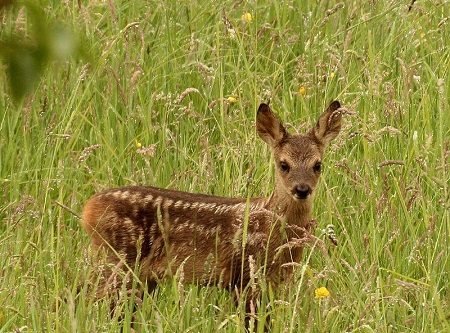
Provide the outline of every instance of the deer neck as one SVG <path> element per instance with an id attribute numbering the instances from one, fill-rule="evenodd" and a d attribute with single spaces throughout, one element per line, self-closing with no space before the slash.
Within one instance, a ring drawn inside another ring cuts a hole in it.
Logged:
<path id="1" fill-rule="evenodd" d="M 276 187 L 272 195 L 268 199 L 266 208 L 274 212 L 286 221 L 286 223 L 292 225 L 300 227 L 304 227 L 308 225 L 311 220 L 311 216 L 312 198 L 311 196 L 306 199 L 302 200 L 294 199 L 291 195 Z"/>

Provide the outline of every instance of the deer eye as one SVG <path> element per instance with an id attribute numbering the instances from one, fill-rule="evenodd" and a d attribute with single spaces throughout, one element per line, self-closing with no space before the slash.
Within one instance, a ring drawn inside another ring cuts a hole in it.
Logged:
<path id="1" fill-rule="evenodd" d="M 289 172 L 290 168 L 290 166 L 285 162 L 280 162 L 280 170 L 284 172 Z"/>
<path id="2" fill-rule="evenodd" d="M 313 167 L 314 172 L 318 173 L 321 172 L 322 167 L 322 163 L 320 162 L 316 162 L 314 166 Z"/>

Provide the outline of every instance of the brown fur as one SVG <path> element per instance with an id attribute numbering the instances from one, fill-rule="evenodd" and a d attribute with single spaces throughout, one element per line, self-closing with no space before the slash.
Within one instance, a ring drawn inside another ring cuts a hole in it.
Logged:
<path id="1" fill-rule="evenodd" d="M 251 277 L 249 258 L 253 258 L 257 270 L 261 269 L 269 283 L 277 284 L 292 273 L 292 265 L 284 265 L 301 260 L 301 240 L 310 229 L 312 197 L 320 174 L 320 165 L 325 147 L 339 132 L 341 124 L 340 104 L 335 101 L 321 116 L 315 126 L 305 135 L 288 133 L 266 103 L 260 105 L 257 116 L 257 130 L 260 137 L 271 147 L 276 165 L 275 188 L 270 198 L 252 198 L 248 203 L 244 200 L 168 190 L 147 186 L 136 186 L 111 189 L 93 196 L 85 205 L 82 216 L 82 225 L 92 237 L 92 248 L 106 252 L 106 262 L 125 271 L 137 267 L 140 280 L 151 284 L 178 271 L 182 272 L 184 281 L 206 284 L 211 283 L 233 288 L 241 288 L 247 285 Z M 100 295 L 114 291 L 119 287 L 119 282 L 112 282 L 113 268 L 107 268 L 104 272 Z"/>

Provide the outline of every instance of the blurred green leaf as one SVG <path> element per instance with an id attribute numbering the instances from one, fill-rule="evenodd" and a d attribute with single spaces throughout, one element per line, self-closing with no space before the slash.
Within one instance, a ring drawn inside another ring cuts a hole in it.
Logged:
<path id="1" fill-rule="evenodd" d="M 9 41 L 11 42 L 2 42 L 0 45 L 0 53 L 2 56 L 6 66 L 6 70 L 11 90 L 12 97 L 16 100 L 23 98 L 25 94 L 31 91 L 37 84 L 47 61 L 47 58 L 45 50 L 29 45 L 17 43 Z"/>
<path id="2" fill-rule="evenodd" d="M 48 63 L 55 60 L 60 61 L 66 60 L 75 55 L 80 54 L 79 45 L 72 31 L 60 22 L 53 22 L 48 19 L 46 14 L 42 8 L 28 1 L 25 5 L 27 16 L 31 24 L 27 26 L 29 31 L 23 32 L 19 35 L 14 33 L 8 36 L 4 36 L 0 42 L 0 56 L 4 62 L 8 78 L 12 96 L 15 101 L 21 100 L 26 94 L 31 92 L 37 86 L 42 75 Z"/>
<path id="3" fill-rule="evenodd" d="M 71 31 L 61 24 L 58 24 L 51 29 L 49 35 L 47 42 L 50 52 L 50 56 L 58 60 L 64 60 L 69 58 L 77 52 L 77 43 L 75 37 Z"/>

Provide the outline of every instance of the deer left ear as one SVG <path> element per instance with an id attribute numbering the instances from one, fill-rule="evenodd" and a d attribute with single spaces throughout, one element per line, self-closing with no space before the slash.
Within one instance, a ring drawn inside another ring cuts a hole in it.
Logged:
<path id="1" fill-rule="evenodd" d="M 314 127 L 310 130 L 309 134 L 313 136 L 320 142 L 324 145 L 326 145 L 334 139 L 338 134 L 340 132 L 341 126 L 342 115 L 340 109 L 341 107 L 339 101 L 333 101 L 326 110 L 322 113 Z"/>

